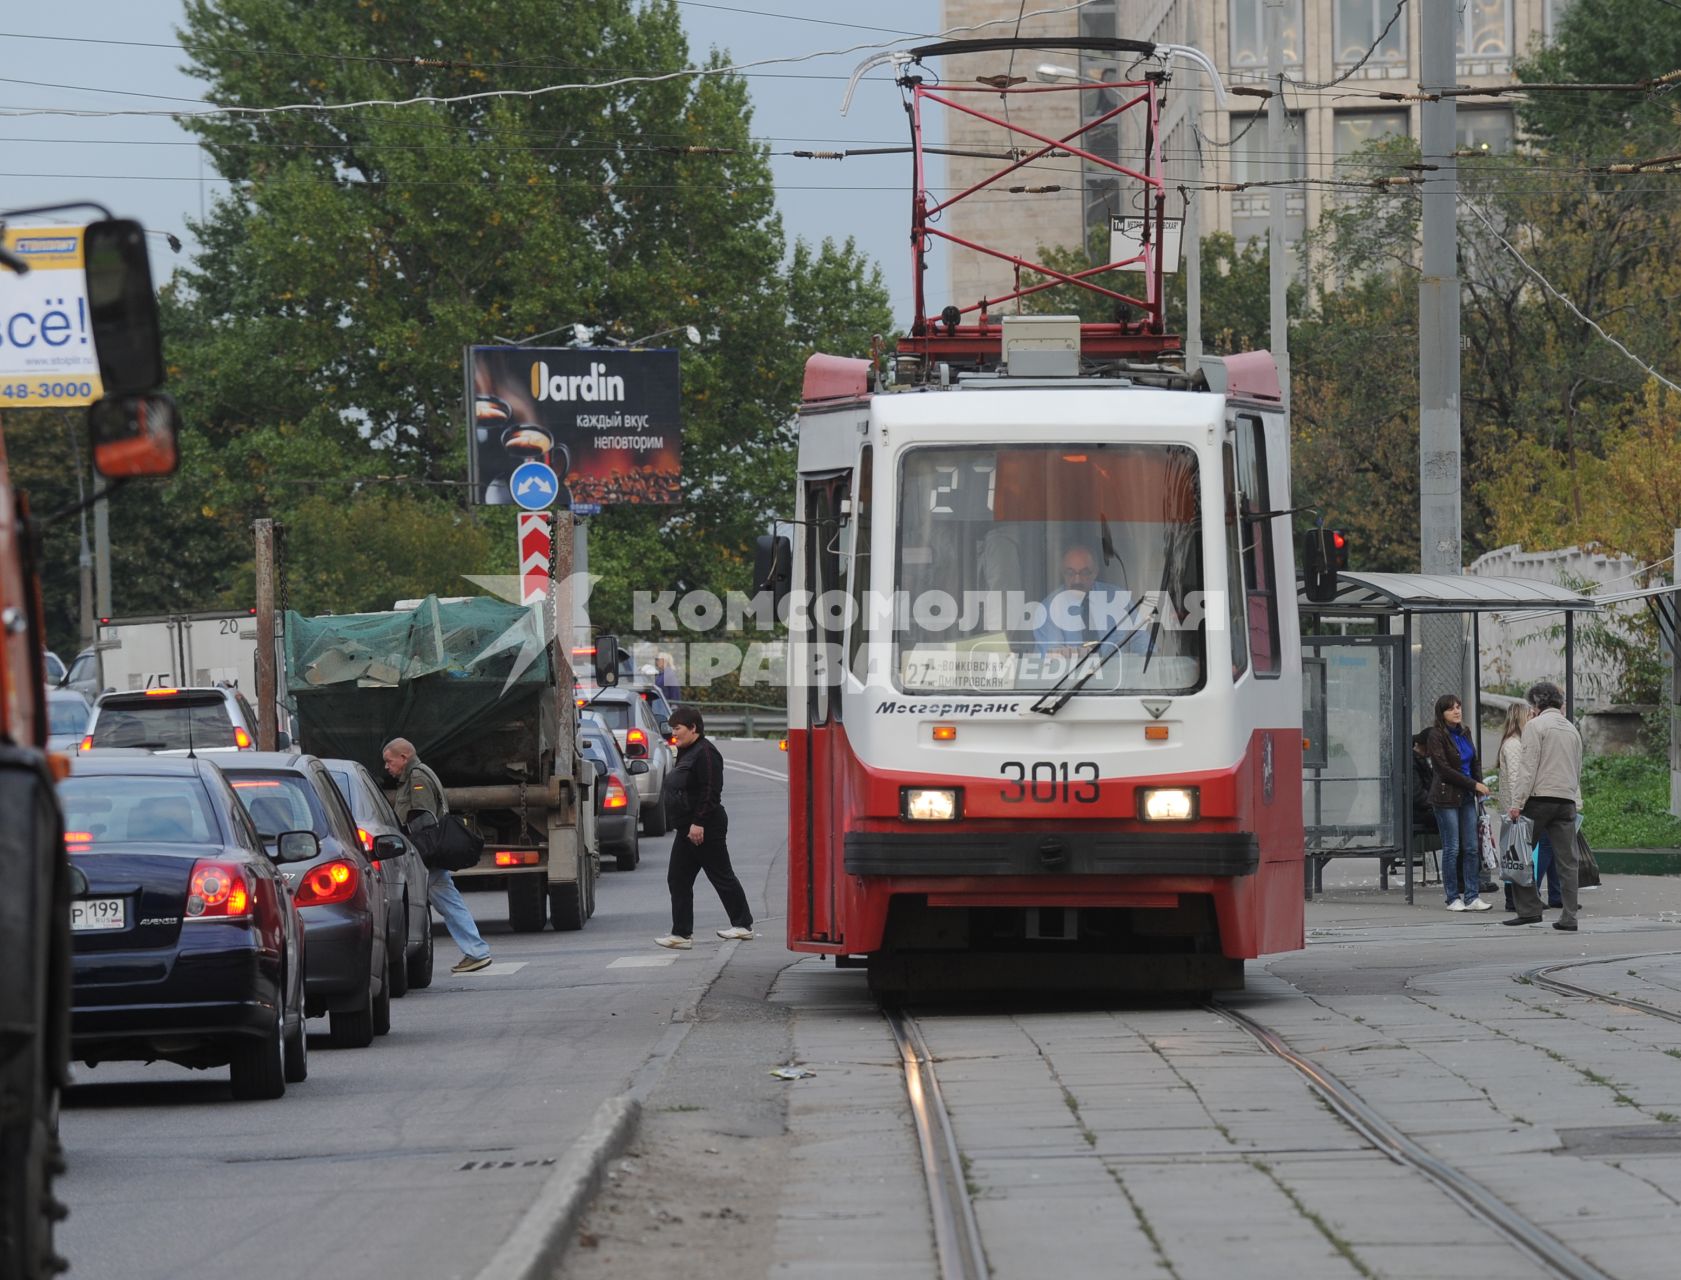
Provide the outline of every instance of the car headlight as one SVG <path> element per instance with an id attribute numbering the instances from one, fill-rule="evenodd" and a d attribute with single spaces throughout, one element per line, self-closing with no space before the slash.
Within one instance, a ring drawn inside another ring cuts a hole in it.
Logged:
<path id="1" fill-rule="evenodd" d="M 1139 791 L 1138 811 L 1140 818 L 1147 821 L 1184 821 L 1196 818 L 1198 807 L 1198 793 L 1196 788 L 1150 788 Z"/>
<path id="2" fill-rule="evenodd" d="M 906 820 L 921 821 L 953 821 L 961 816 L 961 790 L 955 789 L 902 788 L 901 793 L 901 814 Z"/>

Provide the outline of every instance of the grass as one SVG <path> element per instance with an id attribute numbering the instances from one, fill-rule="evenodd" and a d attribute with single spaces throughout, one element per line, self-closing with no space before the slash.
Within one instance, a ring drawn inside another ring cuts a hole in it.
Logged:
<path id="1" fill-rule="evenodd" d="M 1669 814 L 1669 776 L 1667 758 L 1653 755 L 1593 757 L 1584 762 L 1582 782 L 1584 823 L 1583 832 L 1592 848 L 1681 848 L 1681 821 Z"/>

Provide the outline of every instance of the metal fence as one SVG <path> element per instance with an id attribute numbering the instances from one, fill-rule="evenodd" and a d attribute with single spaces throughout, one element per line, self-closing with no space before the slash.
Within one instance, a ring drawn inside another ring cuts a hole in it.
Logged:
<path id="1" fill-rule="evenodd" d="M 749 737 L 786 734 L 787 728 L 786 707 L 741 703 L 695 701 L 690 704 L 704 716 L 708 737 Z"/>

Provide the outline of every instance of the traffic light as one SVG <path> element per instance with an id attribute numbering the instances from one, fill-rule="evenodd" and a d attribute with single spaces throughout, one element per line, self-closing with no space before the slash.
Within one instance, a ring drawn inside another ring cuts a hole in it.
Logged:
<path id="1" fill-rule="evenodd" d="M 1328 602 L 1334 599 L 1337 589 L 1337 572 L 1348 567 L 1347 538 L 1341 531 L 1319 527 L 1306 532 L 1303 542 L 1303 570 L 1305 593 L 1309 601 L 1320 603 Z"/>

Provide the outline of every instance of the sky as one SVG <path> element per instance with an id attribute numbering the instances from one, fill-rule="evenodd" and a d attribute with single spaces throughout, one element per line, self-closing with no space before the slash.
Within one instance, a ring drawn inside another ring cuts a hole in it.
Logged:
<path id="1" fill-rule="evenodd" d="M 118 215 L 138 218 L 150 231 L 172 233 L 194 251 L 187 222 L 202 215 L 217 190 L 226 190 L 189 136 L 168 116 L 13 115 L 0 130 L 0 206 L 10 209 L 78 199 L 97 199 Z M 0 20 L 9 74 L 0 78 L 0 109 L 149 110 L 189 109 L 203 98 L 203 84 L 185 75 L 176 33 L 183 9 L 178 0 L 64 0 L 56 6 L 18 6 Z M 789 240 L 855 237 L 861 249 L 881 265 L 899 323 L 906 321 L 910 304 L 907 235 L 910 157 L 901 155 L 834 162 L 773 156 L 778 205 Z M 714 47 L 728 51 L 734 64 L 925 35 L 938 30 L 940 0 L 850 0 L 846 6 L 820 6 L 805 0 L 678 0 L 695 62 Z M 847 117 L 839 114 L 846 79 L 873 49 L 746 71 L 754 104 L 754 133 L 778 151 L 906 144 L 908 135 L 899 92 L 884 67 L 862 86 Z M 162 233 L 152 236 L 154 275 L 161 283 L 177 261 Z"/>

